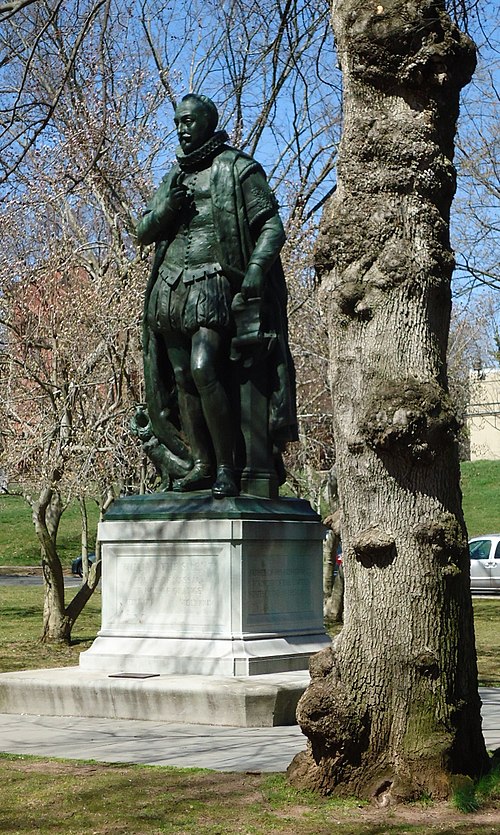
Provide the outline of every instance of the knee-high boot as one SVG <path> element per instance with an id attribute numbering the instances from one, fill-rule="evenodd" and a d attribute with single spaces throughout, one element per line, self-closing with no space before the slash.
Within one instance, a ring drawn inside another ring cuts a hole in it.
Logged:
<path id="1" fill-rule="evenodd" d="M 199 389 L 204 417 L 211 437 L 217 464 L 217 477 L 212 489 L 214 497 L 219 498 L 238 495 L 239 491 L 236 482 L 236 476 L 234 466 L 234 416 L 230 407 L 230 401 L 222 384 L 215 380 Z"/>
<path id="2" fill-rule="evenodd" d="M 209 429 L 205 420 L 201 399 L 198 395 L 179 388 L 178 393 L 178 401 L 182 428 L 190 445 L 193 462 L 193 467 L 185 477 L 174 481 L 173 487 L 174 491 L 183 492 L 205 489 L 211 486 L 214 480 L 213 449 Z"/>

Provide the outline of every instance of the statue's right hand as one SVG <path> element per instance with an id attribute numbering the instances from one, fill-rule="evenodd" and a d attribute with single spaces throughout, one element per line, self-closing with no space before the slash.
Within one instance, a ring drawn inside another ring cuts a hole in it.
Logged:
<path id="1" fill-rule="evenodd" d="M 188 191 L 182 181 L 184 176 L 182 172 L 178 172 L 174 176 L 170 187 L 169 198 L 170 207 L 176 211 L 180 211 L 186 207 L 189 201 Z"/>

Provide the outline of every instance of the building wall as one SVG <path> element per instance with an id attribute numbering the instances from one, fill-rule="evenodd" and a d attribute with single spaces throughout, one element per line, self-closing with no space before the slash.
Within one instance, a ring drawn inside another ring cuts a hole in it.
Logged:
<path id="1" fill-rule="evenodd" d="M 484 369 L 470 372 L 470 399 L 468 411 L 466 417 L 470 440 L 470 457 L 471 461 L 480 459 L 495 460 L 500 459 L 500 369 Z"/>

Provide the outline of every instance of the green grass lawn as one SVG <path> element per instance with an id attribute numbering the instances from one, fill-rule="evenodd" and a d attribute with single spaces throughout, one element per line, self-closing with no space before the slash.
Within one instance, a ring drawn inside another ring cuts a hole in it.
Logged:
<path id="1" fill-rule="evenodd" d="M 498 788 L 491 792 L 487 807 L 481 815 L 465 815 L 454 809 L 452 804 L 419 802 L 394 809 L 378 809 L 354 800 L 340 800 L 315 796 L 308 792 L 295 791 L 287 784 L 285 775 L 245 773 L 237 774 L 163 767 L 97 764 L 90 762 L 72 762 L 24 757 L 0 756 L 0 831 L 15 835 L 34 833 L 39 835 L 183 835 L 347 835 L 486 835 L 497 833 L 500 817 Z"/>
<path id="2" fill-rule="evenodd" d="M 474 536 L 482 534 L 500 532 L 500 461 L 479 461 L 475 462 L 464 462 L 461 466 L 464 515 L 466 520 L 469 536 Z"/>
<path id="3" fill-rule="evenodd" d="M 500 643 L 499 639 L 500 627 L 500 598 L 480 598 L 476 597 L 473 601 L 477 657 L 478 655 L 478 666 L 479 682 L 481 686 L 491 686 L 500 687 Z"/>
<path id="4" fill-rule="evenodd" d="M 79 654 L 90 646 L 100 626 L 101 596 L 99 589 L 94 593 L 76 622 L 72 635 L 73 642 L 71 646 L 55 644 L 42 644 L 39 640 L 42 629 L 43 586 L 1 586 L 0 593 L 0 673 L 17 670 L 69 666 L 77 666 L 79 662 Z M 68 601 L 77 589 L 67 589 Z"/>
<path id="5" fill-rule="evenodd" d="M 44 835 L 175 835 L 265 835 L 411 835 L 491 835 L 500 831 L 500 786 L 498 782 L 478 813 L 465 815 L 449 803 L 432 803 L 428 800 L 386 810 L 352 800 L 343 801 L 319 797 L 292 789 L 286 782 L 286 776 L 248 773 L 235 774 L 163 767 L 100 764 L 96 762 L 78 762 L 0 754 L 0 831 L 15 835 L 33 832 Z M 89 646 L 100 625 L 100 595 L 93 596 L 75 627 L 73 644 L 70 648 L 40 644 L 42 586 L 1 586 L 0 593 L 0 672 L 29 668 L 77 665 L 79 653 Z M 497 638 L 500 621 L 500 599 L 474 599 L 474 606 L 481 684 L 500 686 L 500 649 Z"/>

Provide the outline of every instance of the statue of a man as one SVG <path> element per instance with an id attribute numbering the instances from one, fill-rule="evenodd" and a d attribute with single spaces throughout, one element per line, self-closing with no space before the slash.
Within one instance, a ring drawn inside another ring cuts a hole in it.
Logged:
<path id="1" fill-rule="evenodd" d="M 155 260 L 146 293 L 144 317 L 144 359 L 147 414 L 143 421 L 149 428 L 143 435 L 154 448 L 150 456 L 163 475 L 163 487 L 185 492 L 211 488 L 214 498 L 238 495 L 240 474 L 245 465 L 245 443 L 241 441 L 239 387 L 234 381 L 237 362 L 231 362 L 231 343 L 246 344 L 237 323 L 245 319 L 245 310 L 257 310 L 253 345 L 267 334 L 265 367 L 267 412 L 264 435 L 276 462 L 287 440 L 296 438 L 293 369 L 286 339 L 286 290 L 279 256 L 285 237 L 275 198 L 268 185 L 262 168 L 249 156 L 227 145 L 227 133 L 217 130 L 218 114 L 214 103 L 204 95 L 187 94 L 175 110 L 175 123 L 180 144 L 176 162 L 163 180 L 136 229 L 139 244 L 156 244 Z"/>

